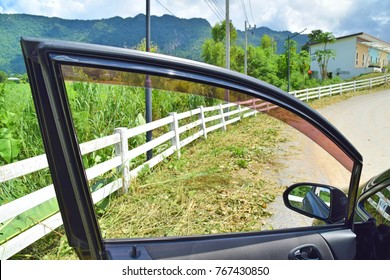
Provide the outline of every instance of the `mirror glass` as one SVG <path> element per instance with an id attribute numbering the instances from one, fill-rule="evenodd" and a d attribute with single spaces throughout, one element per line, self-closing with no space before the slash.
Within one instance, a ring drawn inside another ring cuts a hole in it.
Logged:
<path id="1" fill-rule="evenodd" d="M 288 201 L 292 208 L 296 209 L 300 212 L 306 213 L 314 217 L 322 219 L 328 219 L 330 215 L 330 199 L 331 201 L 330 189 L 322 186 L 304 185 L 299 185 L 292 189 L 291 190 L 288 195 Z"/>

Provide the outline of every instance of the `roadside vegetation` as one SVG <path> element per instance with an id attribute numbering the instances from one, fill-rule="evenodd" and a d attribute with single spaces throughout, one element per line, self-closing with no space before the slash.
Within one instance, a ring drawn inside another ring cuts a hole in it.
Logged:
<path id="1" fill-rule="evenodd" d="M 355 96 L 369 94 L 374 93 L 378 91 L 385 90 L 390 88 L 390 83 L 377 87 L 375 87 L 370 90 L 371 89 L 365 89 L 357 91 L 352 91 L 346 92 L 341 95 L 333 95 L 332 97 L 328 97 L 324 98 L 311 100 L 308 104 L 315 109 L 319 109 L 336 103 L 341 102 Z M 356 80 L 363 80 L 378 77 L 384 75 L 381 73 L 372 73 L 368 74 L 364 74 L 344 82 L 351 82 Z"/>
<path id="2" fill-rule="evenodd" d="M 297 42 L 293 40 L 285 41 L 284 50 L 282 53 L 278 53 L 276 48 L 277 44 L 274 39 L 267 35 L 263 35 L 257 45 L 249 45 L 247 49 L 247 75 L 251 76 L 276 86 L 284 90 L 288 90 L 288 64 L 290 67 L 290 91 L 328 85 L 342 82 L 341 78 L 337 76 L 330 78 L 322 73 L 317 73 L 320 79 L 316 79 L 310 69 L 311 59 L 307 44 L 299 51 Z M 202 59 L 207 63 L 223 67 L 226 65 L 225 46 L 225 20 L 221 23 L 217 23 L 212 29 L 212 38 L 206 40 L 202 46 Z M 230 40 L 231 44 L 230 57 L 230 68 L 238 72 L 244 73 L 245 57 L 245 52 L 244 48 L 236 43 L 237 39 L 237 32 L 233 25 L 234 24 L 230 24 Z M 309 37 L 310 41 L 307 43 L 320 42 L 330 43 L 334 42 L 334 37 L 331 33 L 318 30 L 313 30 Z M 334 57 L 334 53 L 329 49 L 316 52 L 315 58 L 323 72 L 327 72 L 327 66 L 329 59 Z"/>
<path id="3" fill-rule="evenodd" d="M 269 215 L 265 207 L 279 192 L 278 188 L 265 177 L 257 174 L 259 170 L 275 166 L 273 151 L 283 139 L 277 132 L 277 124 L 266 118 L 258 116 L 230 127 L 227 132 L 217 132 L 204 141 L 197 141 L 192 148 L 184 149 L 180 159 L 172 158 L 152 170 L 145 169 L 133 183 L 130 194 L 112 199 L 108 208 L 107 201 L 97 207 L 104 237 L 123 237 L 204 234 L 220 232 L 247 231 L 258 229 L 263 218 Z M 142 89 L 84 83 L 67 83 L 68 96 L 80 143 L 112 134 L 115 127 L 134 127 L 144 124 L 145 103 Z M 16 82 L 7 81 L 7 75 L 0 71 L 0 166 L 43 154 L 44 149 L 30 90 L 26 75 L 21 75 Z M 342 82 L 338 77 L 318 81 L 308 75 L 310 58 L 306 50 L 297 53 L 296 44 L 293 40 L 282 54 L 276 54 L 276 45 L 269 36 L 264 35 L 259 46 L 248 46 L 248 75 L 275 85 L 283 89 L 287 89 L 287 53 L 291 54 L 291 89 L 298 89 Z M 0 205 L 4 204 L 51 184 L 50 171 L 47 169 L 0 184 Z M 153 93 L 153 120 L 167 116 L 171 112 L 181 112 L 210 104 L 204 98 L 168 93 L 160 94 L 156 89 Z M 35 244 L 15 258 L 37 258 L 61 258 L 66 257 L 69 249 L 61 230 Z M 206 63 L 224 66 L 224 27 L 223 23 L 212 28 L 212 38 L 205 42 L 202 49 L 202 57 Z M 53 199 L 40 209 L 22 215 L 19 220 L 30 220 L 31 225 L 41 218 L 49 216 L 59 208 Z M 231 65 L 233 70 L 244 72 L 244 50 L 235 44 L 236 34 L 232 25 L 232 42 Z M 369 91 L 359 91 L 313 101 L 308 103 L 315 108 L 323 107 Z M 83 157 L 85 169 L 114 156 L 114 149 L 108 148 L 101 154 L 93 154 Z M 142 135 L 129 142 L 130 148 L 144 143 L 145 139 Z M 101 182 L 111 178 L 101 177 L 91 182 L 91 189 L 98 188 Z M 228 197 L 228 205 L 223 206 L 218 203 L 220 197 Z M 2 236 L 2 242 L 17 233 L 13 231 Z M 140 156 L 133 165 L 145 161 L 145 156 Z M 377 73 L 358 77 L 364 79 L 381 74 Z M 134 223 L 140 219 L 146 222 L 140 227 Z M 136 48 L 142 50 L 146 42 L 142 41 Z M 166 208 L 162 209 L 160 205 L 167 203 Z M 1 231 L 7 225 L 0 225 Z"/>
<path id="4" fill-rule="evenodd" d="M 113 195 L 102 207 L 98 205 L 96 209 L 104 238 L 165 236 L 199 234 L 257 230 L 266 227 L 265 223 L 270 214 L 266 207 L 283 191 L 270 174 L 279 169 L 276 158 L 279 145 L 288 140 L 278 133 L 281 123 L 262 114 L 230 126 L 226 132 L 220 131 L 210 134 L 207 140 L 200 140 L 182 150 L 181 158 L 172 157 L 152 170 L 145 168 L 136 179 L 131 182 L 130 192 L 125 195 Z M 32 245 L 13 257 L 13 259 L 76 259 L 77 257 L 68 245 L 64 230 L 60 228 Z M 356 95 L 371 93 L 368 91 L 360 91 L 309 102 L 311 106 L 318 108 L 338 102 Z M 225 198 L 222 204 L 220 198 Z"/>
<path id="5" fill-rule="evenodd" d="M 218 131 L 209 135 L 207 140 L 199 140 L 182 151 L 180 159 L 174 156 L 152 169 L 145 168 L 131 184 L 129 193 L 122 195 L 113 195 L 104 211 L 96 209 L 104 238 L 174 236 L 236 232 L 260 230 L 270 215 L 266 208 L 283 190 L 270 175 L 280 167 L 273 159 L 280 143 L 287 140 L 279 134 L 280 122 L 264 115 L 257 115 L 230 126 L 227 131 Z M 68 245 L 63 229 L 59 229 L 38 241 L 12 258 L 17 259 L 73 259 L 78 258 Z"/>

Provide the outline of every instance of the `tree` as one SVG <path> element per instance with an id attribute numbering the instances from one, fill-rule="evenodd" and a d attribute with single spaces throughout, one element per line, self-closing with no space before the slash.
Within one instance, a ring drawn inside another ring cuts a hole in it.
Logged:
<path id="1" fill-rule="evenodd" d="M 146 51 L 146 38 L 143 38 L 139 44 L 137 46 L 133 47 L 134 49 L 142 51 Z M 158 46 L 153 44 L 151 41 L 150 46 L 150 52 L 155 53 L 157 52 L 158 48 Z"/>
<path id="2" fill-rule="evenodd" d="M 311 44 L 317 43 L 321 42 L 321 37 L 323 33 L 323 31 L 319 29 L 315 29 L 317 30 L 312 30 L 310 34 L 308 34 L 309 42 Z"/>
<path id="3" fill-rule="evenodd" d="M 201 56 L 203 60 L 207 63 L 218 66 L 224 67 L 226 58 L 225 49 L 225 39 L 226 29 L 225 20 L 221 23 L 217 23 L 212 29 L 212 39 L 208 39 L 203 43 L 202 48 L 202 52 Z M 230 24 L 230 38 L 231 42 L 230 59 L 230 65 L 231 69 L 236 71 L 243 72 L 244 56 L 244 50 L 240 47 L 235 44 L 237 36 L 237 32 L 235 28 L 231 22 Z"/>
<path id="4" fill-rule="evenodd" d="M 221 22 L 223 23 L 217 23 L 212 29 L 212 39 L 216 42 L 223 42 L 225 41 L 226 33 L 226 22 L 225 20 Z M 230 23 L 230 43 L 234 46 L 237 38 L 237 32 L 235 28 L 231 22 Z"/>
<path id="5" fill-rule="evenodd" d="M 277 46 L 275 41 L 270 36 L 265 34 L 265 35 L 262 36 L 260 43 L 261 48 L 263 48 L 267 53 L 271 55 L 275 53 L 276 53 L 276 46 Z"/>
<path id="6" fill-rule="evenodd" d="M 325 46 L 321 49 L 315 50 L 314 55 L 317 62 L 319 66 L 321 75 L 323 81 L 327 79 L 327 69 L 328 63 L 330 58 L 334 59 L 336 55 L 336 54 L 335 50 L 329 49 L 328 50 L 327 45 L 335 42 L 336 40 L 334 36 L 331 32 L 324 32 L 320 30 L 314 30 L 308 35 L 311 43 L 321 43 Z"/>
<path id="7" fill-rule="evenodd" d="M 206 39 L 202 46 L 202 52 L 201 56 L 202 58 L 206 63 L 218 66 L 223 67 L 225 63 L 225 47 L 223 43 L 221 42 L 215 42 L 215 41 L 211 39 Z"/>
<path id="8" fill-rule="evenodd" d="M 1 71 L 0 72 L 0 83 L 2 83 L 6 81 L 7 79 L 7 74 L 5 72 Z"/>
<path id="9" fill-rule="evenodd" d="M 282 82 L 278 74 L 278 56 L 275 51 L 275 45 L 271 37 L 265 34 L 261 39 L 260 46 L 255 47 L 253 46 L 249 46 L 248 51 L 248 75 L 277 86 L 281 86 Z"/>

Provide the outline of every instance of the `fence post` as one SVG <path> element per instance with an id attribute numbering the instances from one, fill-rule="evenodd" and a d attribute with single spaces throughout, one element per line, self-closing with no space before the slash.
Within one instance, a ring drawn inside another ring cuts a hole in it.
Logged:
<path id="1" fill-rule="evenodd" d="M 309 91 L 307 87 L 306 89 L 306 102 L 308 102 L 309 98 L 308 99 L 309 95 Z"/>
<path id="2" fill-rule="evenodd" d="M 226 126 L 224 114 L 222 106 L 222 104 L 219 104 L 219 109 L 221 117 L 221 123 L 223 124 L 222 128 L 225 132 L 226 130 Z"/>
<path id="3" fill-rule="evenodd" d="M 170 125 L 170 129 L 174 132 L 174 136 L 171 141 L 172 142 L 172 146 L 175 146 L 176 148 L 177 154 L 180 159 L 181 154 L 180 149 L 180 137 L 178 127 L 178 120 L 176 111 L 169 114 L 173 117 L 173 121 Z"/>
<path id="4" fill-rule="evenodd" d="M 319 99 L 321 99 L 321 87 L 318 88 Z"/>
<path id="5" fill-rule="evenodd" d="M 127 161 L 129 151 L 128 146 L 128 139 L 126 135 L 128 129 L 124 127 L 119 127 L 121 128 L 115 128 L 114 133 L 118 133 L 120 136 L 120 142 L 116 144 L 115 145 L 115 152 L 116 156 L 120 156 L 121 158 L 121 166 L 117 168 L 117 171 L 122 173 L 122 183 L 124 192 L 127 193 L 130 184 L 129 169 L 129 164 Z"/>
<path id="6" fill-rule="evenodd" d="M 199 115 L 199 119 L 201 120 L 200 128 L 203 132 L 203 135 L 206 140 L 207 138 L 207 129 L 206 125 L 204 112 L 204 108 L 203 106 L 199 106 L 200 111 Z"/>
<path id="7" fill-rule="evenodd" d="M 372 90 L 372 78 L 370 78 L 369 81 L 370 90 Z"/>
<path id="8" fill-rule="evenodd" d="M 254 114 L 256 115 L 258 112 L 256 108 L 256 99 L 254 98 L 252 98 L 252 104 L 253 108 L 252 109 L 256 112 Z"/>
<path id="9" fill-rule="evenodd" d="M 240 121 L 242 118 L 242 109 L 240 104 L 238 104 L 239 116 Z"/>
<path id="10" fill-rule="evenodd" d="M 329 86 L 330 96 L 332 96 L 332 85 Z"/>
<path id="11" fill-rule="evenodd" d="M 354 92 L 356 92 L 356 80 L 355 80 L 353 85 L 354 89 Z"/>

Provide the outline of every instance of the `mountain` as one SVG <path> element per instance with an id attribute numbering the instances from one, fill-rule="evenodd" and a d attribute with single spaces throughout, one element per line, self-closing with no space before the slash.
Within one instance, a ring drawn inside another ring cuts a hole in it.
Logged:
<path id="1" fill-rule="evenodd" d="M 24 73 L 25 69 L 19 44 L 20 36 L 27 36 L 86 42 L 92 43 L 131 48 L 139 44 L 141 40 L 145 37 L 145 15 L 139 15 L 133 18 L 124 18 L 117 17 L 99 20 L 66 20 L 58 18 L 52 18 L 22 14 L 0 14 L 0 70 L 10 73 Z M 167 15 L 160 17 L 151 16 L 151 28 L 152 42 L 159 47 L 159 52 L 170 54 L 192 59 L 200 59 L 200 50 L 199 46 L 202 44 L 203 40 L 209 36 L 211 27 L 209 23 L 203 19 L 181 19 Z"/>
<path id="2" fill-rule="evenodd" d="M 0 14 L 0 71 L 4 71 L 10 74 L 26 72 L 19 42 L 21 36 L 48 38 L 92 43 L 122 47 L 133 48 L 140 43 L 145 36 L 145 14 L 127 18 L 116 17 L 98 20 L 70 20 L 23 14 Z M 168 15 L 159 16 L 151 16 L 151 42 L 159 47 L 157 52 L 195 60 L 201 60 L 201 45 L 206 39 L 211 37 L 211 26 L 207 20 L 199 18 L 183 19 Z M 248 35 L 248 42 L 258 46 L 261 38 L 265 33 L 274 38 L 278 45 L 278 52 L 282 52 L 285 39 L 293 33 L 287 31 L 279 32 L 265 27 L 254 29 L 252 34 Z M 243 31 L 238 31 L 238 44 L 243 46 L 245 35 Z M 306 35 L 298 35 L 294 39 L 303 39 L 297 45 L 302 45 L 308 40 Z"/>

